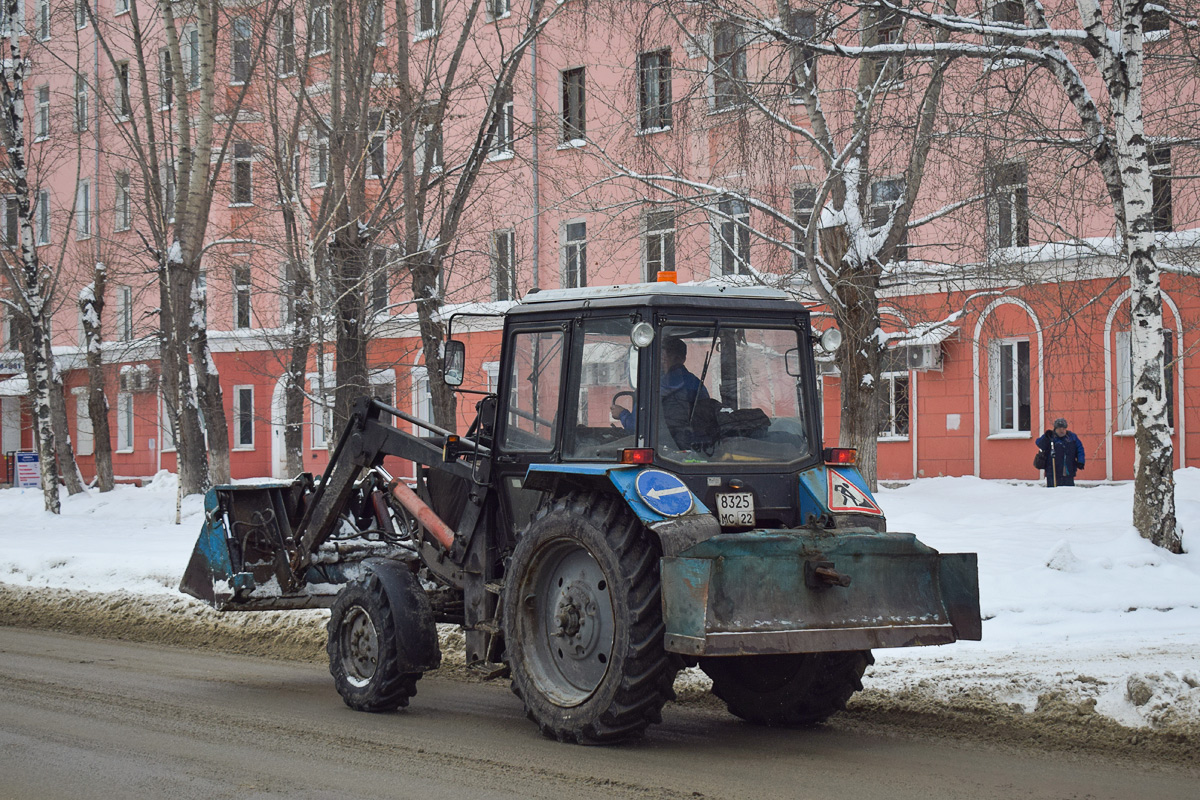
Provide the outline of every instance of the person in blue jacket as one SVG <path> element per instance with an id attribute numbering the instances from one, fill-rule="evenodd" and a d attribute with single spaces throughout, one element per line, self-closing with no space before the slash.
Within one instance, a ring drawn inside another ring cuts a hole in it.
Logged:
<path id="1" fill-rule="evenodd" d="M 1068 429 L 1068 421 L 1064 418 L 1057 418 L 1052 430 L 1048 430 L 1034 442 L 1045 454 L 1045 464 L 1046 481 L 1048 487 L 1073 486 L 1076 473 L 1084 468 L 1085 458 L 1084 446 L 1076 434 Z"/>
<path id="2" fill-rule="evenodd" d="M 686 368 L 687 347 L 684 341 L 676 337 L 664 338 L 662 345 L 662 373 L 660 381 L 660 396 L 663 412 L 663 420 L 673 436 L 690 425 L 697 397 L 703 401 L 709 397 L 707 390 L 696 376 Z M 632 432 L 636 425 L 636 411 L 624 409 L 620 404 L 613 403 L 610 413 L 615 425 L 619 423 L 624 430 Z"/>

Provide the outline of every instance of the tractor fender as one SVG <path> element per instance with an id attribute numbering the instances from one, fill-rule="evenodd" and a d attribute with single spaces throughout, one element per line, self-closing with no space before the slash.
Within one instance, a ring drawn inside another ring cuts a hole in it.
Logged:
<path id="1" fill-rule="evenodd" d="M 441 657 L 436 626 L 429 600 L 419 581 L 406 564 L 383 558 L 372 558 L 362 562 L 363 574 L 371 573 L 379 580 L 383 587 L 392 611 L 392 617 L 395 621 L 399 669 L 402 673 L 422 673 L 435 669 L 440 665 Z"/>
<path id="2" fill-rule="evenodd" d="M 673 474 L 656 467 L 616 464 L 531 464 L 527 472 L 523 488 L 544 492 L 552 498 L 573 491 L 614 494 L 620 496 L 635 516 L 657 536 L 664 556 L 672 556 L 721 532 L 717 519 L 701 500 L 684 487 L 691 500 L 690 507 L 681 514 L 663 513 L 663 507 L 656 509 L 638 491 L 638 476 L 646 472 L 655 472 L 673 479 Z"/>
<path id="3" fill-rule="evenodd" d="M 886 530 L 886 518 L 861 473 L 853 466 L 818 465 L 801 472 L 799 476 L 799 493 L 800 519 L 804 525 L 813 520 L 831 520 L 830 526 L 841 528 L 866 526 L 879 531 Z"/>

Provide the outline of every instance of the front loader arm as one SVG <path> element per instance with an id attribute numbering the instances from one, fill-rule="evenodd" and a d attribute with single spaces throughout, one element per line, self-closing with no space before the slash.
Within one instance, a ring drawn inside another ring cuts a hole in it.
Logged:
<path id="1" fill-rule="evenodd" d="M 471 479 L 471 468 L 457 461 L 443 461 L 443 449 L 431 441 L 399 429 L 380 419 L 381 411 L 407 416 L 375 399 L 365 397 L 359 399 L 331 457 L 325 472 L 295 531 L 296 549 L 289 555 L 293 574 L 301 575 L 315 552 L 335 530 L 358 480 L 365 470 L 380 466 L 384 457 L 393 456 L 436 468 L 466 479 Z"/>

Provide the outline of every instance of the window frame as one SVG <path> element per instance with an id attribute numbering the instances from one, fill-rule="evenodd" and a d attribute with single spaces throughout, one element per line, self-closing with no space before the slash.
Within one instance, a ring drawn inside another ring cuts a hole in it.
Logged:
<path id="1" fill-rule="evenodd" d="M 50 139 L 50 108 L 51 94 L 49 84 L 43 84 L 35 88 L 36 109 L 35 114 L 35 142 Z"/>
<path id="2" fill-rule="evenodd" d="M 673 126 L 672 107 L 672 74 L 671 49 L 667 47 L 638 54 L 638 117 L 640 133 L 650 133 L 670 130 Z"/>
<path id="3" fill-rule="evenodd" d="M 1172 179 L 1172 149 L 1169 145 L 1147 146 L 1147 160 L 1151 181 L 1152 205 L 1152 230 L 1157 233 L 1174 231 Z"/>
<path id="4" fill-rule="evenodd" d="M 1001 337 L 993 340 L 989 348 L 989 419 L 990 435 L 997 437 L 1027 438 L 1032 434 L 1033 400 L 1032 346 L 1029 337 Z M 1010 370 L 1011 387 L 1006 394 L 1004 369 L 1006 362 Z M 1022 400 L 1026 409 L 1027 418 L 1022 428 Z M 1011 411 L 1006 415 L 1005 409 L 1006 399 L 1011 405 Z M 1023 353 L 1025 365 L 1021 364 Z"/>
<path id="5" fill-rule="evenodd" d="M 564 69 L 560 73 L 561 103 L 560 126 L 560 145 L 577 146 L 582 142 L 586 142 L 587 129 L 586 106 L 586 66 L 578 66 Z"/>
<path id="6" fill-rule="evenodd" d="M 711 94 L 710 98 L 712 111 L 719 112 L 739 107 L 743 104 L 744 86 L 748 78 L 745 33 L 741 25 L 733 21 L 721 21 L 713 24 L 711 33 L 712 51 L 710 55 L 711 67 L 710 78 Z"/>
<path id="7" fill-rule="evenodd" d="M 88 130 L 90 122 L 89 94 L 90 90 L 86 76 L 80 72 L 76 75 L 75 86 L 75 98 L 74 119 L 76 132 L 84 132 Z"/>
<path id="8" fill-rule="evenodd" d="M 116 286 L 117 312 L 115 321 L 117 325 L 116 337 L 119 342 L 129 342 L 133 340 L 133 306 L 132 287 L 125 285 Z"/>
<path id="9" fill-rule="evenodd" d="M 491 268 L 492 300 L 500 302 L 517 300 L 515 245 L 515 228 L 505 228 L 494 231 L 491 235 Z"/>
<path id="10" fill-rule="evenodd" d="M 129 231 L 132 226 L 132 208 L 130 190 L 130 172 L 126 170 L 120 170 L 114 176 L 114 231 Z"/>
<path id="11" fill-rule="evenodd" d="M 676 267 L 676 251 L 677 217 L 674 208 L 655 209 L 645 211 L 642 218 L 642 254 L 643 280 L 647 282 L 656 282 L 658 273 L 665 271 L 674 271 Z"/>
<path id="12" fill-rule="evenodd" d="M 1136 432 L 1132 404 L 1134 378 L 1132 367 L 1132 330 L 1115 331 L 1115 345 L 1113 354 L 1115 361 L 1114 377 L 1116 392 L 1115 418 L 1113 422 L 1114 435 L 1133 436 Z M 1163 379 L 1167 402 L 1168 427 L 1171 433 L 1175 433 L 1176 375 L 1174 366 L 1177 335 L 1176 331 L 1163 328 L 1165 364 Z"/>
<path id="13" fill-rule="evenodd" d="M 745 274 L 752 274 L 751 247 L 750 204 L 746 198 L 736 194 L 724 194 L 718 200 L 713 217 L 713 228 L 715 236 L 716 252 L 715 274 L 719 276 Z"/>
<path id="14" fill-rule="evenodd" d="M 135 421 L 134 412 L 133 394 L 129 392 L 117 392 L 117 442 L 116 453 L 134 453 L 136 443 L 134 425 Z"/>
<path id="15" fill-rule="evenodd" d="M 92 235 L 91 204 L 91 183 L 90 178 L 81 178 L 77 183 L 75 213 L 75 228 L 77 241 L 90 239 Z"/>
<path id="16" fill-rule="evenodd" d="M 255 449 L 255 437 L 254 385 L 236 385 L 232 387 L 233 396 L 232 400 L 233 434 L 233 450 L 240 451 L 251 451 Z M 249 409 L 245 405 L 245 393 L 249 393 Z M 243 436 L 248 426 L 249 441 L 245 440 Z"/>
<path id="17" fill-rule="evenodd" d="M 230 195 L 230 207 L 236 207 L 253 206 L 253 162 L 254 158 L 252 142 L 244 141 L 234 141 L 230 180 L 231 184 Z"/>
<path id="18" fill-rule="evenodd" d="M 441 3 L 437 0 L 416 0 L 416 7 L 414 17 L 414 31 L 413 40 L 417 41 L 435 36 L 440 31 Z"/>
<path id="19" fill-rule="evenodd" d="M 48 189 L 40 189 L 38 193 L 37 204 L 38 202 L 37 215 L 38 224 L 37 227 L 37 245 L 49 245 L 51 242 L 51 223 L 50 200 L 50 193 Z"/>
<path id="20" fill-rule="evenodd" d="M 582 218 L 563 221 L 562 236 L 562 288 L 582 288 L 587 286 L 587 221 Z M 583 236 L 574 236 L 580 232 Z"/>
<path id="21" fill-rule="evenodd" d="M 233 266 L 232 282 L 233 286 L 232 320 L 234 330 L 247 330 L 251 328 L 253 319 L 252 314 L 252 277 L 250 265 Z"/>
<path id="22" fill-rule="evenodd" d="M 495 160 L 512 157 L 514 153 L 515 137 L 515 109 L 512 88 L 497 88 L 500 95 L 497 99 L 496 110 L 491 126 L 493 135 L 489 152 L 489 158 Z"/>
<path id="23" fill-rule="evenodd" d="M 239 16 L 230 20 L 230 85 L 240 86 L 247 84 L 252 76 L 253 48 L 253 22 L 249 17 Z"/>
<path id="24" fill-rule="evenodd" d="M 118 121 L 126 121 L 132 116 L 132 103 L 130 95 L 130 64 L 128 60 L 115 62 L 114 69 L 115 109 L 117 113 Z"/>
<path id="25" fill-rule="evenodd" d="M 990 170 L 991 189 L 988 206 L 989 227 L 988 236 L 991 246 L 999 250 L 1029 246 L 1028 166 L 1022 161 L 1010 161 L 994 164 Z"/>

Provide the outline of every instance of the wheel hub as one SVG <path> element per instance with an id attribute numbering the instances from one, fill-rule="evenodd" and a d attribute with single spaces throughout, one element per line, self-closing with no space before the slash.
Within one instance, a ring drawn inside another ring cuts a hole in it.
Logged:
<path id="1" fill-rule="evenodd" d="M 354 608 L 343 622 L 342 633 L 343 638 L 342 661 L 348 680 L 355 685 L 362 686 L 367 684 L 374 675 L 378 665 L 379 646 L 377 632 L 369 615 L 363 608 Z"/>
<path id="2" fill-rule="evenodd" d="M 564 705 L 582 703 L 598 687 L 607 671 L 613 647 L 615 628 L 613 601 L 605 574 L 591 554 L 575 542 L 562 542 L 543 553 L 530 574 L 527 610 L 533 630 L 539 631 L 534 644 L 538 657 L 535 674 L 545 693 Z"/>

